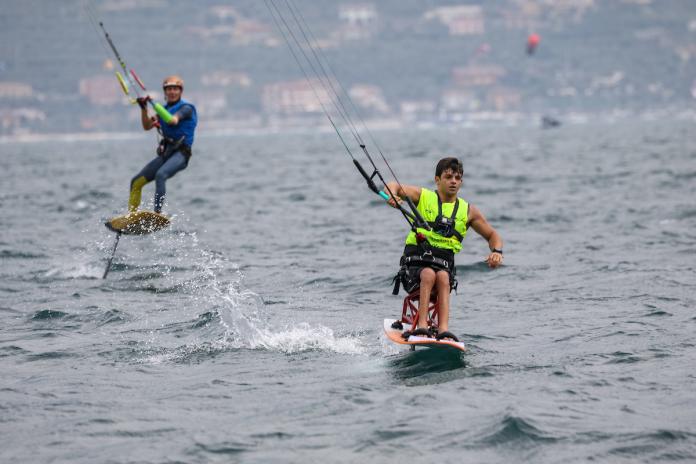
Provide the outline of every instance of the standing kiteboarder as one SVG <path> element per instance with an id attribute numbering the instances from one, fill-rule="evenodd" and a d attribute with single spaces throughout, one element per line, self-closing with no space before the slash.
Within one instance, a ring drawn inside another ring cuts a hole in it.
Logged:
<path id="1" fill-rule="evenodd" d="M 437 339 L 451 339 L 458 342 L 457 337 L 448 331 L 449 311 L 449 295 L 452 288 L 456 287 L 454 260 L 454 254 L 462 250 L 461 242 L 470 226 L 486 240 L 491 251 L 486 260 L 491 269 L 498 267 L 503 262 L 502 239 L 478 209 L 457 196 L 462 184 L 463 168 L 461 161 L 452 157 L 444 158 L 437 163 L 435 174 L 436 192 L 425 188 L 390 182 L 386 184 L 386 190 L 395 196 L 389 199 L 389 205 L 396 207 L 405 198 L 412 200 L 423 219 L 431 228 L 416 227 L 408 234 L 401 262 L 402 268 L 398 275 L 406 291 L 410 293 L 419 288 L 418 325 L 409 335 L 416 335 L 430 337 L 434 336 L 427 324 L 428 303 L 432 294 L 437 294 L 439 305 L 439 321 Z"/>
<path id="2" fill-rule="evenodd" d="M 167 121 L 158 114 L 154 116 L 149 116 L 147 104 L 150 96 L 136 98 L 141 110 L 141 120 L 143 129 L 147 131 L 157 127 L 161 132 L 162 138 L 157 149 L 157 157 L 148 163 L 131 181 L 130 188 L 129 211 L 137 211 L 141 201 L 141 191 L 144 185 L 155 179 L 156 187 L 154 202 L 154 211 L 160 213 L 163 207 L 166 190 L 166 180 L 172 177 L 178 172 L 186 168 L 192 153 L 192 148 L 197 121 L 196 107 L 191 103 L 181 98 L 185 82 L 178 76 L 174 75 L 164 79 L 163 86 L 166 102 L 165 109 L 173 116 Z"/>

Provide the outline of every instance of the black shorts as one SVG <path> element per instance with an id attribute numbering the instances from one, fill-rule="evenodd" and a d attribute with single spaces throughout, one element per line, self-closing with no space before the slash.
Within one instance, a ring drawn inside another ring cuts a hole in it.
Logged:
<path id="1" fill-rule="evenodd" d="M 450 291 L 454 288 L 456 280 L 451 272 L 438 266 L 402 266 L 401 278 L 401 282 L 405 291 L 410 293 L 416 290 L 420 287 L 420 274 L 423 269 L 430 268 L 437 272 L 440 271 L 444 271 L 448 272 L 450 284 Z"/>

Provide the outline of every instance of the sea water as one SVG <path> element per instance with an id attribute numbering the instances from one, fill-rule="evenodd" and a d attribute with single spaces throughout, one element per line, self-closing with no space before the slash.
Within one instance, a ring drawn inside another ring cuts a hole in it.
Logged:
<path id="1" fill-rule="evenodd" d="M 465 172 L 461 196 L 479 208 L 504 239 L 505 266 L 492 271 L 482 262 L 488 251 L 485 241 L 470 230 L 457 260 L 458 293 L 452 296 L 451 329 L 469 346 L 468 354 L 451 356 L 424 349 L 411 353 L 384 340 L 381 320 L 400 315 L 402 296 L 391 296 L 391 285 L 408 227 L 401 215 L 368 190 L 334 133 L 198 137 L 189 167 L 168 181 L 165 213 L 173 217 L 170 229 L 146 237 L 122 236 L 108 279 L 100 279 L 115 238 L 103 225 L 105 218 L 125 212 L 130 178 L 155 154 L 151 135 L 124 140 L 1 143 L 0 222 L 0 368 L 0 459 L 4 462 L 137 463 L 435 462 L 696 462 L 696 314 L 696 139 L 692 121 L 569 124 L 553 130 L 506 127 L 380 132 L 375 135 L 401 182 L 433 188 L 435 162 L 443 156 L 461 156 Z M 144 189 L 144 207 L 154 194 L 151 184 Z"/>

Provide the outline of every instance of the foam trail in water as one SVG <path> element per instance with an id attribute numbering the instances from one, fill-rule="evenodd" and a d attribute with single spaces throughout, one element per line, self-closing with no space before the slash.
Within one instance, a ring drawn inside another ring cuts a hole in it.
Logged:
<path id="1" fill-rule="evenodd" d="M 59 280 L 63 279 L 67 280 L 74 279 L 100 279 L 104 271 L 103 267 L 99 267 L 93 262 L 89 262 L 86 260 L 83 262 L 63 262 L 47 270 L 42 277 L 46 279 Z"/>
<path id="2" fill-rule="evenodd" d="M 265 329 L 260 331 L 260 337 L 251 341 L 258 347 L 274 350 L 278 350 L 290 353 L 311 350 L 330 350 L 338 353 L 351 354 L 359 354 L 364 352 L 364 349 L 357 338 L 349 337 L 336 337 L 331 329 L 321 326 L 313 327 L 306 323 L 301 323 L 292 328 L 289 328 L 283 331 L 274 332 Z"/>
<path id="3" fill-rule="evenodd" d="M 292 353 L 313 350 L 326 350 L 348 354 L 358 354 L 364 352 L 359 339 L 354 337 L 337 337 L 331 329 L 323 326 L 312 326 L 305 322 L 301 322 L 292 327 L 276 330 L 271 329 L 263 316 L 261 308 L 263 304 L 259 296 L 248 290 L 238 291 L 233 287 L 219 297 L 226 303 L 223 307 L 221 314 L 221 320 L 226 329 L 225 337 L 231 344 L 242 348 L 275 350 L 287 353 Z"/>
<path id="4" fill-rule="evenodd" d="M 219 339 L 210 340 L 220 334 L 213 331 L 203 335 L 206 339 L 199 339 L 176 348 L 165 348 L 168 353 L 157 353 L 149 358 L 152 363 L 170 359 L 186 358 L 196 352 L 213 351 L 223 351 L 229 349 L 263 349 L 291 353 L 313 350 L 325 350 L 339 353 L 354 354 L 365 352 L 359 337 L 346 336 L 342 337 L 336 336 L 330 328 L 301 322 L 281 328 L 273 328 L 262 298 L 256 293 L 243 287 L 242 282 L 243 277 L 237 265 L 229 262 L 220 253 L 204 249 L 196 233 L 182 230 L 189 224 L 184 214 L 179 213 L 171 228 L 160 233 L 145 237 L 135 237 L 121 247 L 119 258 L 128 263 L 129 275 L 134 271 L 146 274 L 141 279 L 132 282 L 155 285 L 158 289 L 191 295 L 195 301 L 194 307 L 211 311 L 219 315 L 223 333 Z M 108 238 L 80 251 L 72 262 L 49 270 L 51 277 L 61 277 L 70 279 L 99 278 L 103 272 L 101 265 L 102 252 L 108 249 L 111 233 Z M 129 277 L 114 272 L 112 283 Z M 223 274 L 227 280 L 222 281 L 218 278 Z M 95 260 L 95 247 L 99 255 Z"/>
<path id="5" fill-rule="evenodd" d="M 225 331 L 223 342 L 232 348 L 263 349 L 292 353 L 313 350 L 327 350 L 339 353 L 356 354 L 365 351 L 358 337 L 337 337 L 331 329 L 323 326 L 313 326 L 302 321 L 291 327 L 276 329 L 270 328 L 270 316 L 265 313 L 263 299 L 253 291 L 243 288 L 241 273 L 237 267 L 234 272 L 234 282 L 219 282 L 218 275 L 224 270 L 223 259 L 218 255 L 199 249 L 201 259 L 197 267 L 201 275 L 197 276 L 195 293 L 205 295 L 208 304 L 216 308 Z M 193 242 L 196 246 L 198 242 L 194 236 Z"/>

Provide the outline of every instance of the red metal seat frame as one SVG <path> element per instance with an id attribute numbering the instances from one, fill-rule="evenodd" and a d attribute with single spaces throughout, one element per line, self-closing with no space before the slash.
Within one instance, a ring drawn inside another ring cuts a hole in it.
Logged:
<path id="1" fill-rule="evenodd" d="M 420 294 L 420 289 L 418 288 L 407 295 L 404 299 L 402 311 L 401 322 L 406 324 L 410 324 L 412 328 L 417 327 L 418 321 L 418 305 Z M 439 306 L 439 302 L 435 293 L 436 292 L 432 292 L 428 307 L 427 318 L 427 326 L 436 329 L 438 326 Z"/>

